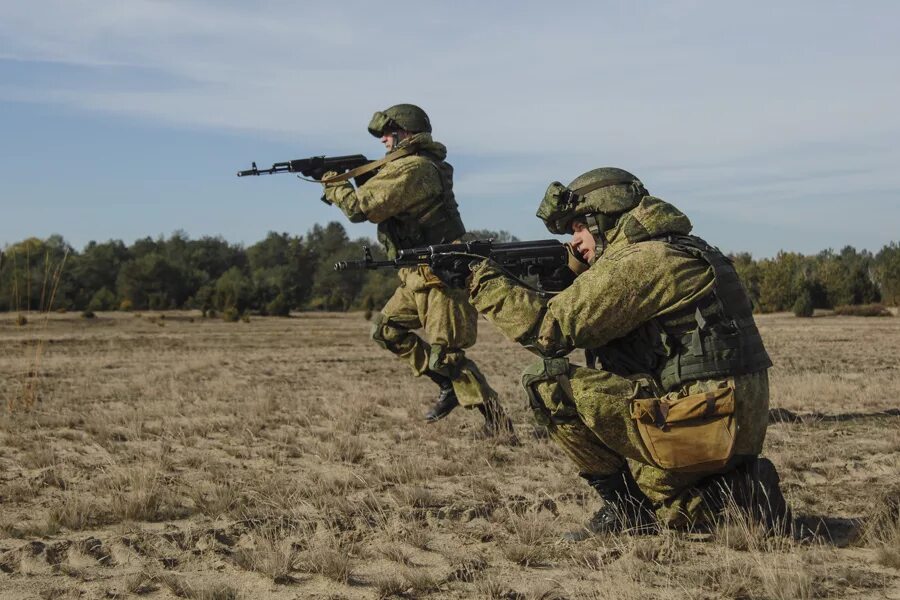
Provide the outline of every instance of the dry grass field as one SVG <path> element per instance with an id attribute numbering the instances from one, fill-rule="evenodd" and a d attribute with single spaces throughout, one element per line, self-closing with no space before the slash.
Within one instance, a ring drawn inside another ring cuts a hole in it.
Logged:
<path id="1" fill-rule="evenodd" d="M 578 543 L 560 542 L 560 532 L 577 526 L 599 506 L 596 498 L 553 444 L 536 434 L 518 386 L 519 373 L 532 358 L 483 321 L 478 346 L 472 351 L 515 420 L 522 444 L 479 440 L 480 415 L 459 409 L 442 422 L 427 426 L 420 418 L 434 393 L 433 383 L 409 377 L 406 367 L 368 341 L 368 324 L 361 315 L 301 314 L 289 319 L 253 318 L 248 324 L 199 319 L 189 313 L 146 314 L 102 313 L 90 320 L 74 314 L 32 315 L 24 326 L 11 314 L 0 318 L 0 598 L 286 598 L 665 599 L 900 598 L 900 318 L 762 316 L 758 321 L 776 365 L 771 373 L 775 422 L 768 432 L 767 453 L 780 469 L 789 503 L 810 523 L 821 521 L 822 537 L 809 541 L 765 537 L 740 522 L 724 523 L 711 533 L 597 538 Z"/>

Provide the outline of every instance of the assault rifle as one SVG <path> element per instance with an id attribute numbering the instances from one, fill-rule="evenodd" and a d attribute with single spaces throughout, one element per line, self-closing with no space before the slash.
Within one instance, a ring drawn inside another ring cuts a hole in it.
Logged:
<path id="1" fill-rule="evenodd" d="M 503 243 L 494 243 L 492 239 L 434 245 L 400 250 L 394 260 L 375 261 L 368 246 L 364 247 L 364 256 L 362 260 L 337 262 L 334 266 L 335 271 L 414 267 L 421 265 L 433 265 L 449 260 L 474 260 L 489 259 L 509 275 L 521 281 L 527 286 L 544 293 L 557 293 L 567 287 L 574 279 L 575 275 L 568 267 L 569 252 L 565 244 L 553 239 Z M 530 285 L 529 280 L 536 280 L 536 286 Z"/>
<path id="2" fill-rule="evenodd" d="M 271 174 L 287 172 L 298 173 L 314 179 L 320 179 L 323 173 L 329 171 L 344 172 L 371 162 L 363 155 L 352 155 L 332 157 L 318 156 L 275 163 L 270 169 L 258 169 L 256 163 L 252 163 L 252 169 L 237 172 L 237 177 L 266 174 Z"/>

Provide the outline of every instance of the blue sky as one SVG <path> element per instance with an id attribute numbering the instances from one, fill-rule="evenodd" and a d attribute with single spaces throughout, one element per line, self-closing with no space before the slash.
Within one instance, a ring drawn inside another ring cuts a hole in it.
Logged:
<path id="1" fill-rule="evenodd" d="M 696 232 L 724 250 L 771 256 L 781 249 L 808 253 L 850 245 L 875 251 L 900 237 L 900 6 L 895 2 L 495 2 L 342 2 L 332 3 L 128 0 L 49 0 L 38 4 L 0 0 L 0 245 L 57 232 L 79 249 L 90 240 L 133 239 L 184 230 L 192 237 L 220 234 L 230 241 L 253 243 L 272 230 L 301 234 L 314 224 L 343 219 L 338 211 L 319 202 L 319 187 L 285 175 L 238 180 L 236 170 L 320 153 L 381 155 L 381 145 L 364 130 L 372 112 L 400 102 L 417 102 L 431 114 L 435 138 L 448 145 L 463 217 L 469 228 L 507 229 L 523 238 L 549 237 L 533 213 L 549 181 L 568 181 L 596 166 L 619 166 L 638 174 L 650 191 L 676 204 L 693 218 Z M 374 235 L 374 225 L 347 225 L 352 235 Z"/>

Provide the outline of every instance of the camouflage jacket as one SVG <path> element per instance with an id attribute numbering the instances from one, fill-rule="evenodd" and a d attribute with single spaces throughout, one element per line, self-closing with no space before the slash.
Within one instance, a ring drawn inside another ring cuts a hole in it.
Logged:
<path id="1" fill-rule="evenodd" d="M 378 238 L 385 246 L 390 257 L 394 257 L 398 249 L 457 240 L 465 232 L 452 189 L 453 167 L 445 162 L 447 151 L 444 145 L 434 141 L 429 133 L 418 133 L 403 141 L 398 147 L 414 147 L 416 152 L 387 163 L 372 177 L 356 190 L 349 182 L 325 183 L 324 200 L 338 206 L 352 222 L 369 221 L 378 224 Z"/>
<path id="2" fill-rule="evenodd" d="M 713 290 L 714 274 L 710 265 L 661 241 L 651 239 L 635 243 L 630 231 L 641 228 L 653 238 L 667 234 L 687 235 L 692 228 L 688 218 L 671 205 L 648 195 L 611 230 L 605 232 L 605 248 L 598 244 L 599 256 L 587 271 L 578 276 L 572 285 L 549 301 L 505 276 L 486 261 L 475 268 L 470 286 L 473 305 L 511 339 L 546 357 L 562 356 L 577 348 L 588 349 L 600 347 L 631 332 L 652 319 L 685 309 Z"/>
<path id="3" fill-rule="evenodd" d="M 472 277 L 472 300 L 475 307 L 510 337 L 544 357 L 561 357 L 576 348 L 586 349 L 589 366 L 598 361 L 603 369 L 624 376 L 650 374 L 659 390 L 669 392 L 697 381 L 719 379 L 763 371 L 772 365 L 752 316 L 752 305 L 730 260 L 698 237 L 690 236 L 691 225 L 688 218 L 671 205 L 651 196 L 644 196 L 637 206 L 620 217 L 614 227 L 604 233 L 599 255 L 589 269 L 578 276 L 572 285 L 549 301 L 506 277 L 488 263 L 479 264 Z"/>

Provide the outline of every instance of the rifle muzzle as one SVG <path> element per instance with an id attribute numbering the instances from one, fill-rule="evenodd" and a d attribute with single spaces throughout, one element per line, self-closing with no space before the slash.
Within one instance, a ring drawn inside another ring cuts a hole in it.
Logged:
<path id="1" fill-rule="evenodd" d="M 254 175 L 260 175 L 259 171 L 255 162 L 252 162 L 252 167 L 248 170 L 238 171 L 236 176 L 240 177 Z"/>

